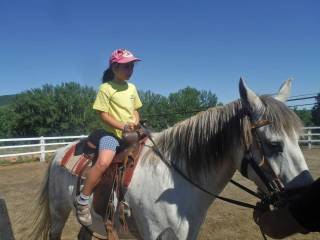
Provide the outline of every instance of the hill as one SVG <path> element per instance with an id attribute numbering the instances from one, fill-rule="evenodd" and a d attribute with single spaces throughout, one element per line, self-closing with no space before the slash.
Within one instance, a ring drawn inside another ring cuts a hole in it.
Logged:
<path id="1" fill-rule="evenodd" d="M 4 95 L 0 96 L 0 106 L 3 106 L 9 104 L 16 95 L 17 94 L 12 94 L 14 95 Z"/>

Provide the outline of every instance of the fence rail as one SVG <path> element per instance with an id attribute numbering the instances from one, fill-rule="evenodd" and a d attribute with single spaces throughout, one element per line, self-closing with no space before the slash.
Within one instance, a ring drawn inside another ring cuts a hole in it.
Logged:
<path id="1" fill-rule="evenodd" d="M 56 151 L 56 147 L 55 149 L 46 149 L 47 146 L 57 146 L 66 145 L 73 142 L 74 141 L 86 137 L 86 135 L 81 135 L 77 136 L 69 136 L 47 137 L 42 137 L 22 138 L 0 139 L 0 144 L 4 146 L 0 146 L 0 158 L 4 158 L 21 156 L 30 155 L 38 155 L 38 153 L 40 157 L 40 161 L 45 161 L 45 154 L 47 153 L 51 153 Z M 32 151 L 30 150 L 26 152 L 14 153 L 4 153 L 3 155 L 3 149 L 20 149 L 23 148 L 30 148 L 34 150 L 36 147 L 37 151 Z M 13 145 L 6 146 L 3 144 L 8 142 L 12 143 L 10 144 L 16 143 Z M 54 140 L 60 140 L 60 142 L 47 142 L 49 141 L 53 141 Z M 34 142 L 36 141 L 38 143 L 31 143 L 29 142 Z M 23 144 L 19 144 L 19 143 L 23 142 Z M 26 142 L 28 143 L 30 144 L 26 144 Z"/>
<path id="2" fill-rule="evenodd" d="M 70 139 L 74 141 L 86 137 L 86 135 L 81 135 L 77 136 L 69 136 L 47 137 L 42 137 L 22 138 L 0 139 L 0 154 L 0 158 L 23 156 L 28 155 L 40 155 L 40 161 L 45 161 L 45 157 L 46 153 L 50 153 L 55 152 L 56 148 L 48 150 L 46 147 L 53 146 L 57 146 L 66 145 L 72 142 Z M 305 133 L 301 135 L 301 139 L 299 139 L 299 144 L 306 146 L 310 149 L 317 146 L 318 148 L 320 145 L 320 127 L 305 127 L 304 129 Z M 31 151 L 16 153 L 2 153 L 5 148 L 10 150 L 15 149 L 20 149 L 22 148 L 31 148 L 36 151 Z M 7 146 L 3 144 L 8 142 L 12 142 L 16 144 Z M 59 142 L 49 142 L 47 141 L 59 140 Z M 35 141 L 38 143 L 29 143 Z M 17 144 L 23 142 L 25 144 Z"/>
<path id="3" fill-rule="evenodd" d="M 307 143 L 308 149 L 312 149 L 315 146 L 320 146 L 320 127 L 305 127 L 304 130 L 305 132 L 306 133 L 301 135 L 301 139 L 299 139 L 299 143 L 302 145 Z"/>

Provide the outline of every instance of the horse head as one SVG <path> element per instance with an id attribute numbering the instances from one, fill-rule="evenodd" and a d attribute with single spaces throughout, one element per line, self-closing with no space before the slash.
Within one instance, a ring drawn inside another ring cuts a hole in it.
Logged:
<path id="1" fill-rule="evenodd" d="M 244 159 L 241 164 L 238 164 L 238 169 L 245 173 L 249 179 L 253 180 L 260 190 L 266 193 L 271 192 L 263 178 L 266 177 L 267 181 L 277 178 L 281 182 L 279 187 L 288 189 L 295 188 L 311 183 L 313 180 L 310 173 L 303 154 L 298 143 L 299 135 L 302 128 L 301 121 L 293 111 L 284 103 L 288 98 L 290 94 L 291 84 L 291 80 L 284 81 L 279 91 L 274 97 L 265 95 L 259 96 L 253 91 L 247 87 L 244 81 L 240 79 L 239 89 L 242 103 L 251 125 L 251 135 L 248 141 Z M 258 168 L 262 170 L 264 176 L 259 176 L 254 166 L 245 163 L 246 159 L 250 159 Z"/>

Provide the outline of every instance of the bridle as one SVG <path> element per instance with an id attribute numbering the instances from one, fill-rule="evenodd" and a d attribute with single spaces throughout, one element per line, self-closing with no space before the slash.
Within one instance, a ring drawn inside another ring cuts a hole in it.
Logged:
<path id="1" fill-rule="evenodd" d="M 262 200 L 265 204 L 272 205 L 278 207 L 282 206 L 286 204 L 284 197 L 284 185 L 280 178 L 277 176 L 271 167 L 266 155 L 261 138 L 257 130 L 258 128 L 272 124 L 272 122 L 268 120 L 259 120 L 252 124 L 251 125 L 252 142 L 247 148 L 246 153 L 244 158 L 242 159 L 240 172 L 244 177 L 248 178 L 248 167 L 250 166 L 263 183 L 270 194 L 261 193 L 262 195 Z M 256 141 L 257 148 L 260 153 L 261 157 L 260 161 L 256 161 L 254 157 L 253 150 L 253 141 Z M 268 172 L 271 178 L 265 173 Z"/>

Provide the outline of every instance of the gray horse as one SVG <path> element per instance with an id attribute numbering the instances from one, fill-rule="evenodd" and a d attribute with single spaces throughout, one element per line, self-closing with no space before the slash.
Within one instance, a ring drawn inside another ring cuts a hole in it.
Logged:
<path id="1" fill-rule="evenodd" d="M 289 96 L 292 81 L 286 81 L 282 86 L 276 96 L 258 96 L 240 80 L 240 94 L 241 98 L 224 106 L 211 108 L 179 123 L 162 132 L 153 134 L 154 142 L 164 158 L 173 164 L 188 178 L 210 192 L 218 194 L 223 190 L 234 174 L 236 170 L 240 170 L 242 161 L 249 143 L 258 156 L 261 149 L 257 149 L 257 140 L 251 131 L 252 124 L 262 119 L 270 121 L 271 124 L 258 128 L 257 132 L 268 164 L 274 173 L 282 181 L 286 188 L 295 188 L 312 182 L 312 178 L 298 143 L 298 139 L 301 128 L 301 123 L 298 117 L 284 103 Z M 151 142 L 147 142 L 144 148 L 125 197 L 132 210 L 132 215 L 136 222 L 141 239 L 156 239 L 159 235 L 164 236 L 169 234 L 172 239 L 196 239 L 201 225 L 205 218 L 208 209 L 215 199 L 202 191 L 183 177 L 175 170 L 167 166 L 155 152 Z M 56 153 L 46 175 L 41 194 L 37 203 L 38 210 L 35 214 L 38 218 L 31 237 L 35 239 L 60 239 L 64 225 L 73 207 L 72 203 L 75 195 L 76 178 L 59 166 L 58 162 L 62 158 L 65 148 L 60 148 Z M 248 178 L 254 182 L 260 190 L 269 193 L 265 186 L 250 165 L 246 170 Z M 103 230 L 103 224 L 101 220 L 95 219 L 92 228 L 98 232 Z"/>

